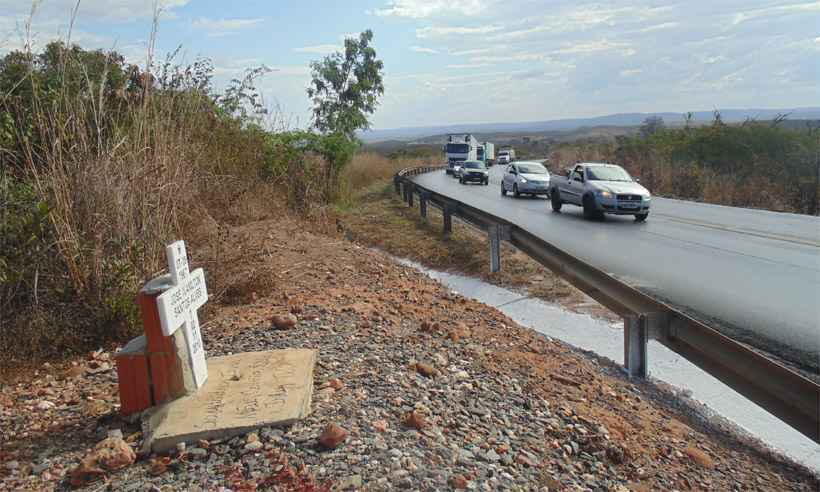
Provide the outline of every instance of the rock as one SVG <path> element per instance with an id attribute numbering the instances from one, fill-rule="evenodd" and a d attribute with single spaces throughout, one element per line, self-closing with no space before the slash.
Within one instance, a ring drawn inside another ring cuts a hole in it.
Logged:
<path id="1" fill-rule="evenodd" d="M 356 489 L 361 489 L 363 483 L 361 475 L 352 475 L 343 480 L 339 482 L 338 486 L 340 490 Z"/>
<path id="2" fill-rule="evenodd" d="M 375 430 L 382 433 L 387 431 L 388 427 L 388 422 L 385 420 L 377 420 L 373 422 L 372 421 L 372 425 Z"/>
<path id="3" fill-rule="evenodd" d="M 42 411 L 46 411 L 47 410 L 52 409 L 56 406 L 55 404 L 51 402 L 46 400 L 41 400 L 43 401 L 38 402 L 36 406 L 37 409 Z"/>
<path id="4" fill-rule="evenodd" d="M 450 486 L 455 489 L 460 490 L 467 489 L 469 485 L 469 481 L 462 475 L 455 475 L 450 478 Z"/>
<path id="5" fill-rule="evenodd" d="M 204 460 L 208 455 L 208 450 L 200 447 L 196 447 L 191 449 L 187 452 L 189 456 L 195 459 L 199 459 Z"/>
<path id="6" fill-rule="evenodd" d="M 247 452 L 254 452 L 259 450 L 263 448 L 264 444 L 257 440 L 255 441 L 249 442 L 244 445 L 243 449 Z"/>
<path id="7" fill-rule="evenodd" d="M 421 413 L 417 411 L 412 411 L 404 415 L 403 421 L 404 425 L 414 429 L 421 430 L 426 427 L 426 420 L 425 416 Z"/>
<path id="8" fill-rule="evenodd" d="M 685 453 L 687 455 L 695 462 L 703 467 L 711 469 L 715 466 L 714 460 L 707 454 L 703 451 L 691 445 L 686 448 Z"/>
<path id="9" fill-rule="evenodd" d="M 425 377 L 431 378 L 434 377 L 438 374 L 438 370 L 432 366 L 428 364 L 422 363 L 415 363 L 415 367 L 418 373 Z"/>
<path id="10" fill-rule="evenodd" d="M 85 457 L 78 466 L 71 473 L 71 484 L 77 488 L 104 475 L 106 471 L 114 471 L 127 467 L 134 463 L 136 455 L 132 448 L 124 440 L 117 438 L 107 438 L 97 444 L 90 454 Z"/>
<path id="11" fill-rule="evenodd" d="M 293 314 L 288 314 L 284 315 L 277 315 L 272 318 L 272 322 L 274 327 L 279 330 L 289 330 L 295 328 L 298 320 Z"/>
<path id="12" fill-rule="evenodd" d="M 167 471 L 170 460 L 166 456 L 161 458 L 153 459 L 149 462 L 149 466 L 148 471 L 150 475 L 155 476 L 161 475 Z"/>
<path id="13" fill-rule="evenodd" d="M 252 443 L 260 441 L 259 440 L 259 436 L 255 433 L 249 433 L 246 437 L 246 443 L 248 444 Z"/>
<path id="14" fill-rule="evenodd" d="M 344 383 L 339 379 L 335 378 L 330 380 L 327 383 L 328 387 L 332 388 L 335 390 L 339 390 L 343 388 L 344 387 Z"/>
<path id="15" fill-rule="evenodd" d="M 516 463 L 517 463 L 524 466 L 530 467 L 532 468 L 536 466 L 535 462 L 529 457 L 526 455 L 522 453 L 520 453 L 516 458 Z"/>
<path id="16" fill-rule="evenodd" d="M 469 378 L 469 374 L 466 370 L 457 371 L 454 375 L 457 380 L 465 380 Z"/>
<path id="17" fill-rule="evenodd" d="M 486 461 L 491 463 L 500 461 L 500 456 L 493 450 L 491 449 L 482 455 L 482 458 Z"/>
<path id="18" fill-rule="evenodd" d="M 348 433 L 345 429 L 331 422 L 322 432 L 318 440 L 323 447 L 327 449 L 334 449 L 347 439 Z"/>

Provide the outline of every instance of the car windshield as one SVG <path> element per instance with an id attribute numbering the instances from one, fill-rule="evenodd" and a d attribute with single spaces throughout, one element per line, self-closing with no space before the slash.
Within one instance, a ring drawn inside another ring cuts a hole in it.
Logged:
<path id="1" fill-rule="evenodd" d="M 518 166 L 520 173 L 525 174 L 547 174 L 547 171 L 545 167 L 539 164 L 534 163 L 524 164 L 519 163 Z"/>
<path id="2" fill-rule="evenodd" d="M 484 167 L 482 163 L 478 162 L 466 162 L 464 166 L 465 167 L 471 169 L 483 169 Z"/>
<path id="3" fill-rule="evenodd" d="M 458 143 L 448 143 L 445 150 L 449 153 L 467 153 L 469 149 L 468 144 Z"/>
<path id="4" fill-rule="evenodd" d="M 622 168 L 618 166 L 595 166 L 591 167 L 587 167 L 586 172 L 588 180 L 611 181 L 633 181 L 630 175 Z"/>

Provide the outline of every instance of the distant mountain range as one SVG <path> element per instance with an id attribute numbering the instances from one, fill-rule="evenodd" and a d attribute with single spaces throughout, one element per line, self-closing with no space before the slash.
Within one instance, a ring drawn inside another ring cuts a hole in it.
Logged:
<path id="1" fill-rule="evenodd" d="M 622 113 L 596 117 L 564 119 L 528 122 L 467 124 L 401 128 L 365 131 L 358 135 L 364 142 L 376 142 L 389 140 L 408 141 L 428 136 L 452 133 L 480 133 L 570 131 L 584 127 L 607 126 L 638 126 L 648 117 L 661 116 L 667 124 L 681 124 L 685 113 L 661 112 L 659 113 Z M 820 107 L 806 107 L 802 108 L 766 109 L 718 109 L 724 122 L 738 122 L 751 118 L 759 120 L 769 120 L 781 114 L 788 114 L 788 119 L 797 120 L 809 120 L 820 119 Z M 714 118 L 714 111 L 693 111 L 693 120 L 700 123 L 710 121 Z"/>

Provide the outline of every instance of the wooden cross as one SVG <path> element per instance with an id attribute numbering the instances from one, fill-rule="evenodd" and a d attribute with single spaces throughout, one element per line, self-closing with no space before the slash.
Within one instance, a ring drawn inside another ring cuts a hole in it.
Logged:
<path id="1" fill-rule="evenodd" d="M 177 241 L 166 247 L 166 255 L 173 286 L 157 297 L 157 302 L 161 326 L 164 335 L 170 336 L 181 326 L 183 327 L 194 383 L 197 389 L 203 386 L 207 378 L 207 369 L 197 310 L 207 302 L 207 292 L 205 282 L 204 271 L 201 267 L 190 273 L 186 249 L 184 241 Z"/>

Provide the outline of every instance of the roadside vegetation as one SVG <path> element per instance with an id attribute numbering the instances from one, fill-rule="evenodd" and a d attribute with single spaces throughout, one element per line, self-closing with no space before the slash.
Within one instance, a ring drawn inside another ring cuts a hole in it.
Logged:
<path id="1" fill-rule="evenodd" d="M 765 122 L 751 121 L 740 124 L 725 124 L 718 112 L 710 125 L 694 126 L 687 121 L 683 126 L 667 127 L 661 119 L 648 119 L 635 135 L 618 137 L 613 141 L 592 140 L 554 145 L 551 150 L 551 172 L 562 174 L 578 160 L 609 160 L 622 165 L 654 193 L 663 196 L 727 205 L 815 215 L 819 214 L 820 175 L 820 122 L 807 122 L 804 128 L 794 125 L 786 125 L 783 119 Z"/>
<path id="2" fill-rule="evenodd" d="M 345 41 L 344 50 L 311 64 L 313 79 L 308 95 L 314 107 L 314 122 L 309 130 L 289 130 L 278 115 L 267 112 L 253 83 L 268 70 L 264 67 L 252 68 L 219 92 L 213 85 L 214 67 L 207 58 L 179 64 L 174 53 L 140 68 L 113 51 L 87 50 L 72 44 L 52 42 L 41 51 L 12 51 L 0 59 L 0 375 L 22 364 L 94 349 L 105 343 L 127 339 L 141 330 L 134 299 L 140 285 L 164 269 L 164 246 L 178 237 L 190 242 L 193 262 L 213 266 L 221 260 L 219 244 L 229 227 L 286 213 L 314 217 L 326 215 L 369 179 L 360 164 L 351 166 L 359 144 L 353 132 L 366 127 L 384 89 L 381 78 L 382 64 L 371 44 L 374 35 L 369 31 Z M 219 291 L 219 268 L 211 268 L 209 284 Z M 208 257 L 198 257 L 198 251 L 214 252 Z"/>

